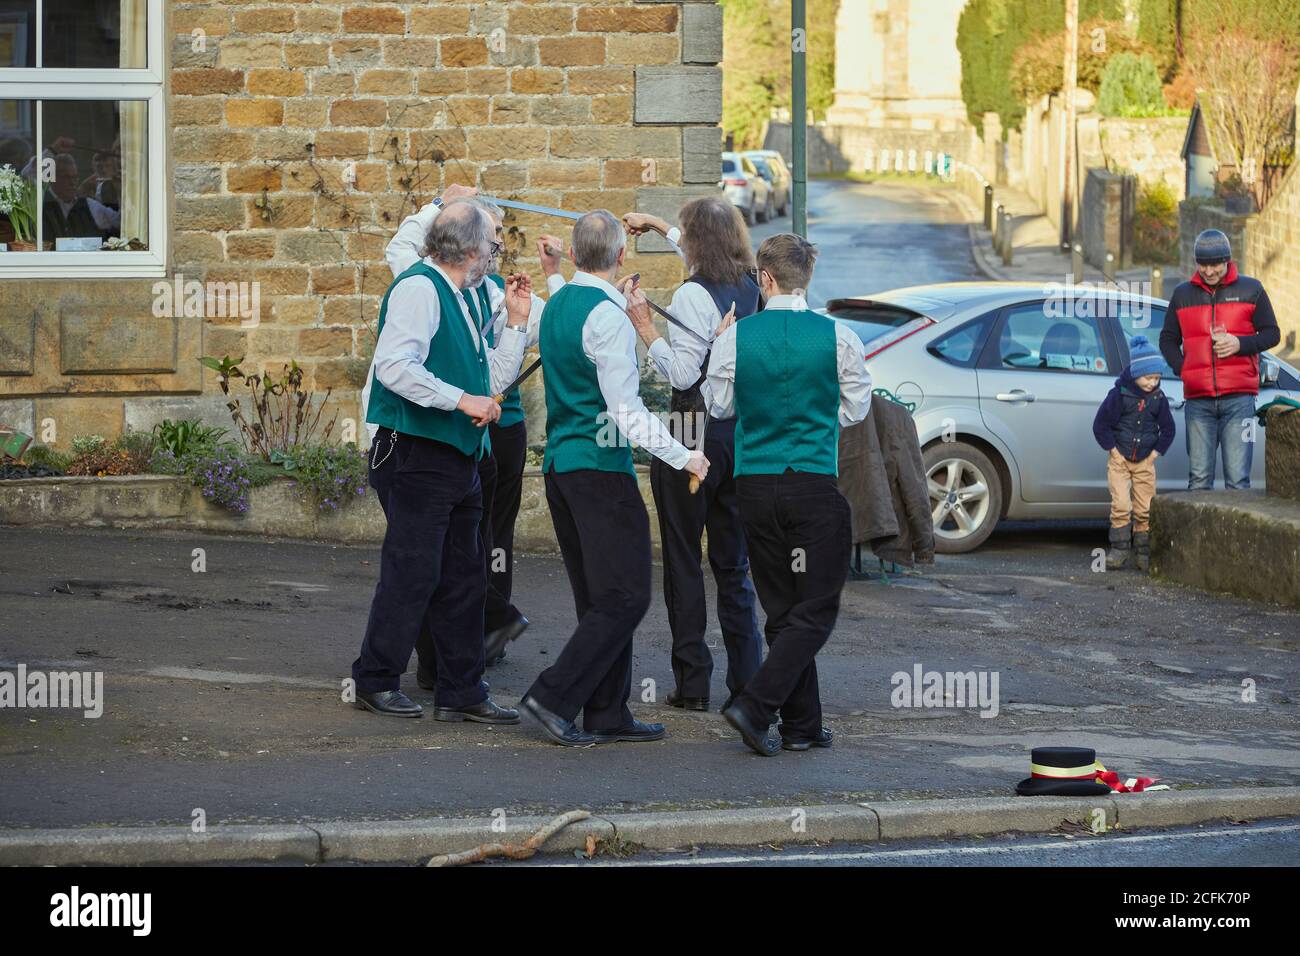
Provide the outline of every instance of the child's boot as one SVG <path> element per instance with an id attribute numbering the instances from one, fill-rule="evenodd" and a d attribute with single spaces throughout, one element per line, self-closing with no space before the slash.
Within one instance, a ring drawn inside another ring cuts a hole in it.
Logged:
<path id="1" fill-rule="evenodd" d="M 1106 570 L 1120 570 L 1127 566 L 1130 556 L 1130 549 L 1132 540 L 1131 525 L 1120 528 L 1111 527 L 1109 534 L 1110 549 L 1106 555 Z"/>
<path id="2" fill-rule="evenodd" d="M 1133 532 L 1132 540 L 1135 559 L 1137 569 L 1143 572 L 1147 572 L 1149 568 L 1149 558 L 1150 536 L 1148 531 Z"/>

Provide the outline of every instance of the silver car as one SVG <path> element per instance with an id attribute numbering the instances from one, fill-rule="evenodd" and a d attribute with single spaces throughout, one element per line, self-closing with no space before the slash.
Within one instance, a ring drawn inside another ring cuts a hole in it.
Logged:
<path id="1" fill-rule="evenodd" d="M 725 197 L 741 211 L 747 224 L 752 226 L 756 222 L 766 222 L 771 208 L 771 187 L 758 171 L 752 160 L 739 153 L 724 151 L 721 155 L 722 177 L 718 184 L 724 191 Z"/>
<path id="2" fill-rule="evenodd" d="M 1035 284 L 986 282 L 927 285 L 828 302 L 826 313 L 849 324 L 864 342 L 874 385 L 915 406 L 913 413 L 923 451 L 939 553 L 962 553 L 980 546 L 1001 519 L 1105 518 L 1109 511 L 1106 456 L 1093 440 L 1092 423 L 1097 409 L 1128 360 L 1128 338 L 1141 333 L 1157 344 L 1167 301 L 1113 292 L 1071 296 L 1068 290 Z M 1178 434 L 1167 455 L 1158 460 L 1157 490 L 1185 490 L 1188 474 L 1181 381 L 1166 366 L 1161 385 L 1172 406 Z M 1262 358 L 1259 406 L 1282 394 L 1300 399 L 1300 371 L 1266 353 Z M 1264 433 L 1260 429 L 1253 458 L 1252 486 L 1263 487 Z"/>

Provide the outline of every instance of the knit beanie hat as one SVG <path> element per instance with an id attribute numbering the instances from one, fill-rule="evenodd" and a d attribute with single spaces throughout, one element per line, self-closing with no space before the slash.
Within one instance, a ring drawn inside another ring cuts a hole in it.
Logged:
<path id="1" fill-rule="evenodd" d="M 1225 233 L 1217 229 L 1206 229 L 1198 234 L 1194 243 L 1194 258 L 1197 264 L 1211 265 L 1229 261 L 1231 257 L 1231 248 L 1229 239 Z"/>
<path id="2" fill-rule="evenodd" d="M 1146 375 L 1163 373 L 1165 365 L 1164 359 L 1158 349 L 1144 336 L 1136 336 L 1129 342 L 1130 354 L 1130 362 L 1128 370 L 1131 377 L 1135 379 Z"/>

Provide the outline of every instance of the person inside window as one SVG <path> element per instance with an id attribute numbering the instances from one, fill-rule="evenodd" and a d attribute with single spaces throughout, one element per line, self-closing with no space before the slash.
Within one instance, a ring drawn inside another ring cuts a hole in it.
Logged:
<path id="1" fill-rule="evenodd" d="M 105 238 L 118 234 L 121 220 L 120 212 L 113 210 L 95 198 L 77 195 L 80 177 L 76 159 L 71 154 L 63 153 L 56 156 L 55 179 L 46 192 L 43 204 L 43 237 L 46 241 L 67 237 L 96 237 Z"/>

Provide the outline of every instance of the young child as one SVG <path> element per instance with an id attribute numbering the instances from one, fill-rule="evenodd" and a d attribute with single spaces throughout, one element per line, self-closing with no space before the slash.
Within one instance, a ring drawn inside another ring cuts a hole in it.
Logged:
<path id="1" fill-rule="evenodd" d="M 1099 445 L 1109 453 L 1108 482 L 1111 499 L 1110 549 L 1106 556 L 1106 569 L 1122 569 L 1128 564 L 1131 547 L 1135 552 L 1138 570 L 1146 571 L 1149 563 L 1149 513 L 1156 489 L 1155 459 L 1171 447 L 1177 430 L 1167 400 L 1159 387 L 1164 361 L 1158 349 L 1143 336 L 1136 336 L 1130 342 L 1130 362 L 1098 409 L 1093 426 L 1094 435 Z"/>

